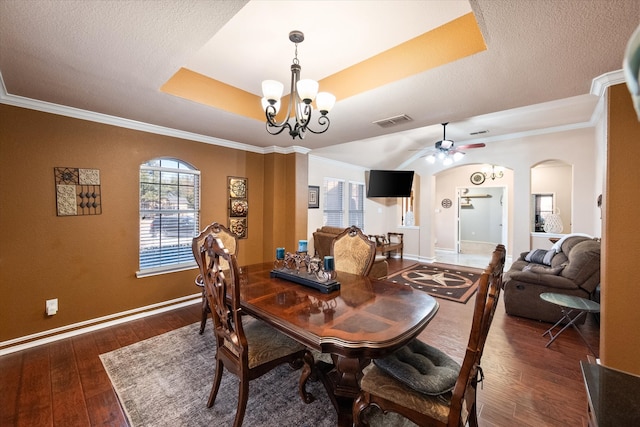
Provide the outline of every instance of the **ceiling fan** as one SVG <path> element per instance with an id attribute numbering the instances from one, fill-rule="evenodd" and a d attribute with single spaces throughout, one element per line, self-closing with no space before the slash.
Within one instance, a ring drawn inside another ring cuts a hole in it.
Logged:
<path id="1" fill-rule="evenodd" d="M 434 148 L 429 150 L 431 152 L 424 156 L 429 163 L 435 163 L 436 159 L 442 160 L 444 165 L 449 165 L 456 161 L 459 161 L 465 154 L 462 150 L 485 147 L 485 143 L 476 143 L 463 145 L 456 147 L 454 145 L 454 141 L 446 138 L 446 128 L 448 122 L 444 123 L 441 123 L 443 127 L 443 139 L 436 142 Z"/>

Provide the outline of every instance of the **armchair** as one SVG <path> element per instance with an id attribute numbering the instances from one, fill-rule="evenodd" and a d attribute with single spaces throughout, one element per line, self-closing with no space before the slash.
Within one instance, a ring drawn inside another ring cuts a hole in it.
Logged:
<path id="1" fill-rule="evenodd" d="M 584 236 L 573 236 L 569 235 L 557 242 L 550 251 L 537 250 L 522 253 L 519 258 L 504 275 L 504 303 L 507 314 L 552 323 L 557 322 L 562 316 L 557 307 L 540 299 L 540 293 L 551 292 L 582 297 L 588 299 L 595 299 L 595 291 L 600 282 L 600 240 Z M 583 317 L 578 323 L 585 322 Z"/>

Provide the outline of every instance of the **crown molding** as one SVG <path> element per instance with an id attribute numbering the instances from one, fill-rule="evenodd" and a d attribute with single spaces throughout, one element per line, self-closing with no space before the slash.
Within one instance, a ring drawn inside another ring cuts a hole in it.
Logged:
<path id="1" fill-rule="evenodd" d="M 263 148 L 264 154 L 278 153 L 276 154 L 290 154 L 294 153 L 307 154 L 312 150 L 308 148 L 300 146 L 283 147 L 277 146 L 272 146 Z"/>
<path id="2" fill-rule="evenodd" d="M 1 72 L 0 73 L 0 103 L 13 106 L 89 121 L 150 133 L 184 139 L 234 149 L 261 154 L 274 153 L 274 152 L 288 154 L 293 152 L 307 154 L 310 150 L 303 147 L 280 147 L 274 146 L 265 148 L 189 132 L 146 123 L 109 115 L 94 112 L 10 94 L 7 91 Z"/>
<path id="3" fill-rule="evenodd" d="M 606 89 L 611 86 L 625 82 L 624 74 L 622 69 L 610 72 L 601 75 L 593 79 L 590 91 L 591 94 L 600 97 L 604 96 Z"/>

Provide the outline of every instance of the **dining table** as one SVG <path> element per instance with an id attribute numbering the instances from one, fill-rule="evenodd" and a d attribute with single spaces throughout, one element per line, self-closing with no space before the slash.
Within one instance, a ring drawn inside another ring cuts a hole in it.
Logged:
<path id="1" fill-rule="evenodd" d="M 365 367 L 374 359 L 383 357 L 403 346 L 420 334 L 437 313 L 439 305 L 435 299 L 425 292 L 385 279 L 378 279 L 340 272 L 335 279 L 339 284 L 339 289 L 324 293 L 318 290 L 272 274 L 274 267 L 273 262 L 241 266 L 240 289 L 241 308 L 244 312 L 265 322 L 311 349 L 330 355 L 332 363 L 316 361 L 315 371 L 322 381 L 338 415 L 338 426 L 352 425 L 352 405 L 360 390 L 359 384 Z"/>

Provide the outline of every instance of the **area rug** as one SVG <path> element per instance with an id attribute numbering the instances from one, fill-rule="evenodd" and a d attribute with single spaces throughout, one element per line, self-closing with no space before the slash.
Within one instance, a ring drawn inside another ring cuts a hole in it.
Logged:
<path id="1" fill-rule="evenodd" d="M 101 355 L 99 355 L 132 427 L 189 426 L 231 426 L 235 416 L 239 386 L 237 377 L 225 371 L 215 404 L 212 408 L 207 408 L 206 404 L 213 380 L 214 370 L 215 344 L 210 322 L 203 335 L 199 335 L 199 322 Z M 301 371 L 292 369 L 287 363 L 250 382 L 248 402 L 243 426 L 336 426 L 337 416 L 321 382 L 309 382 L 307 388 L 317 399 L 310 404 L 305 404 L 299 396 L 297 386 Z"/>
<path id="2" fill-rule="evenodd" d="M 435 297 L 446 299 L 462 303 L 466 303 L 469 299 L 477 290 L 477 283 L 483 271 L 476 268 L 437 263 L 431 263 L 429 264 L 416 264 L 406 269 L 388 276 L 388 280 L 398 283 L 401 283 L 419 290 L 426 292 Z"/>

